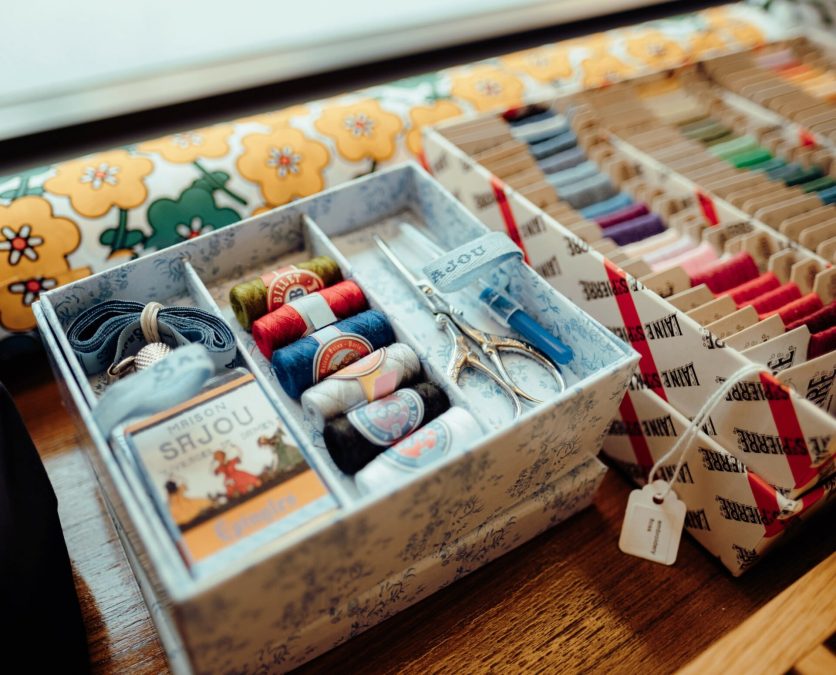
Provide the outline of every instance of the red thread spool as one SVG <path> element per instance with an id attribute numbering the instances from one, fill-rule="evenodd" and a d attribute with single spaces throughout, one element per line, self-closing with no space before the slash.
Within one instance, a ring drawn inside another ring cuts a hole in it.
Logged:
<path id="1" fill-rule="evenodd" d="M 760 319 L 766 318 L 772 314 L 777 313 L 780 317 L 785 325 L 792 323 L 817 311 L 823 307 L 823 303 L 818 295 L 814 293 L 810 293 L 781 307 L 776 311 L 767 312 L 759 316 Z"/>
<path id="2" fill-rule="evenodd" d="M 728 293 L 738 308 L 748 305 L 750 301 L 780 286 L 780 281 L 775 274 L 771 272 L 767 272 L 751 280 L 732 288 Z"/>
<path id="3" fill-rule="evenodd" d="M 812 359 L 819 356 L 826 354 L 836 349 L 836 326 L 833 326 L 811 336 L 808 348 L 808 359 Z"/>
<path id="4" fill-rule="evenodd" d="M 736 287 L 759 276 L 759 270 L 752 256 L 746 252 L 741 252 L 727 259 L 715 262 L 706 269 L 691 278 L 691 286 L 696 286 L 704 283 L 713 293 L 718 294 Z"/>
<path id="5" fill-rule="evenodd" d="M 788 282 L 754 299 L 750 304 L 759 314 L 766 314 L 772 312 L 781 308 L 788 304 L 801 298 L 801 292 L 797 285 L 793 282 Z"/>
<path id="6" fill-rule="evenodd" d="M 313 332 L 304 318 L 291 302 L 256 320 L 252 325 L 252 336 L 261 353 L 269 360 L 275 350 L 287 345 Z M 312 295 L 321 296 L 337 319 L 345 319 L 367 309 L 367 301 L 362 291 L 354 281 L 347 280 L 322 289 Z"/>
<path id="7" fill-rule="evenodd" d="M 836 300 L 821 309 L 809 315 L 792 322 L 785 327 L 787 332 L 803 325 L 807 326 L 811 334 L 817 334 L 836 325 Z"/>

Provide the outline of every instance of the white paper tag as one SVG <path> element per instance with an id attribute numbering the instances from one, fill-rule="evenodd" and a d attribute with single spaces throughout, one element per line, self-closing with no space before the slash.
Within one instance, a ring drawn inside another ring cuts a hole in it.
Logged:
<path id="1" fill-rule="evenodd" d="M 663 494 L 668 484 L 660 479 L 649 485 L 645 485 L 641 490 L 633 490 L 629 497 L 619 541 L 619 548 L 624 553 L 671 566 L 676 559 L 686 514 L 686 506 L 672 490 L 667 493 L 662 503 L 654 502 L 654 495 Z"/>

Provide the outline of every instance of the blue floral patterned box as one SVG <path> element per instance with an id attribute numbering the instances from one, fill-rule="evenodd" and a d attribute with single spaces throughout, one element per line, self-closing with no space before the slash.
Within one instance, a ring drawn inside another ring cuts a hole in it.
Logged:
<path id="1" fill-rule="evenodd" d="M 273 672 L 294 667 L 372 626 L 515 547 L 588 505 L 605 469 L 595 457 L 632 376 L 638 355 L 550 286 L 517 257 L 503 263 L 494 270 L 524 309 L 574 350 L 574 359 L 562 369 L 567 385 L 564 392 L 550 391 L 525 359 L 513 364 L 514 377 L 544 392 L 545 402 L 527 408 L 516 420 L 500 389 L 479 375 L 467 374 L 457 384 L 446 377 L 450 341 L 373 245 L 372 234 L 379 234 L 416 266 L 422 261 L 415 248 L 398 239 L 403 230 L 423 232 L 448 250 L 487 233 L 487 229 L 433 179 L 415 164 L 406 164 L 368 176 L 47 293 L 36 307 L 38 322 L 70 408 L 76 410 L 91 439 L 90 455 L 104 495 L 176 672 Z M 339 501 L 340 509 L 310 527 L 278 538 L 257 534 L 225 551 L 219 563 L 197 577 L 185 566 L 136 473 L 98 430 L 91 414 L 106 382 L 87 376 L 69 346 L 65 330 L 82 309 L 112 298 L 199 306 L 226 319 L 234 329 L 241 363 L 257 376 L 307 458 Z M 482 434 L 466 451 L 439 459 L 407 481 L 365 494 L 333 464 L 316 430 L 305 420 L 299 403 L 287 397 L 249 334 L 238 326 L 228 302 L 229 287 L 264 270 L 317 255 L 330 255 L 365 291 L 371 306 L 387 313 L 398 339 L 417 351 L 425 375 L 477 418 Z M 479 306 L 464 290 L 454 296 L 467 315 Z M 492 322 L 480 327 L 497 333 L 503 328 Z"/>

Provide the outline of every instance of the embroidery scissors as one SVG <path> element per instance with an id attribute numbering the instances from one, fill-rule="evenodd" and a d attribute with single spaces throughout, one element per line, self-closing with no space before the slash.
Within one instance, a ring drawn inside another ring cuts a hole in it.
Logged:
<path id="1" fill-rule="evenodd" d="M 487 333 L 474 327 L 464 319 L 462 312 L 445 300 L 433 285 L 425 278 L 416 277 L 383 239 L 375 234 L 374 241 L 402 278 L 414 288 L 434 317 L 439 329 L 446 330 L 452 342 L 453 350 L 447 369 L 447 374 L 454 382 L 458 382 L 462 372 L 468 368 L 479 372 L 497 384 L 513 404 L 515 419 L 522 413 L 522 400 L 532 404 L 542 403 L 542 399 L 533 396 L 519 387 L 508 373 L 502 359 L 502 352 L 518 353 L 534 361 L 548 372 L 558 385 L 559 391 L 563 391 L 566 386 L 565 380 L 556 366 L 542 353 L 529 343 L 514 338 Z M 496 372 L 484 364 L 477 352 L 472 349 L 468 341 L 474 342 L 489 359 Z"/>

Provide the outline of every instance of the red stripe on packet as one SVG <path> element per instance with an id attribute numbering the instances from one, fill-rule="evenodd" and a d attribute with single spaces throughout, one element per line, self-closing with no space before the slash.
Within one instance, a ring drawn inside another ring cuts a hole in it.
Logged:
<path id="1" fill-rule="evenodd" d="M 425 169 L 426 172 L 432 175 L 432 171 L 430 166 L 427 161 L 424 150 L 422 149 L 418 151 L 417 156 L 421 166 Z"/>
<path id="2" fill-rule="evenodd" d="M 702 212 L 704 216 L 710 225 L 713 226 L 717 225 L 719 221 L 713 201 L 710 196 L 700 190 L 696 190 L 695 194 Z"/>
<path id="3" fill-rule="evenodd" d="M 658 371 L 647 340 L 643 331 L 628 330 L 632 347 L 640 354 L 639 369 L 644 381 L 650 381 L 655 383 L 649 388 L 664 400 L 668 401 L 664 387 L 654 384 L 659 381 Z M 639 316 L 631 292 L 613 293 L 623 322 L 628 329 L 643 325 Z M 604 264 L 608 279 L 612 285 L 619 286 L 627 283 L 625 273 L 605 257 Z"/>
<path id="4" fill-rule="evenodd" d="M 810 466 L 811 460 L 805 437 L 801 428 L 796 411 L 792 402 L 789 388 L 781 384 L 769 373 L 761 372 L 759 376 L 762 386 L 768 395 L 767 399 L 778 435 L 783 439 L 787 439 L 798 445 L 792 448 L 792 452 L 784 455 L 793 476 L 795 487 L 802 487 L 806 485 L 818 475 L 818 470 L 814 467 Z"/>
<path id="5" fill-rule="evenodd" d="M 491 186 L 494 192 L 506 229 L 507 233 L 517 246 L 522 250 L 524 259 L 526 263 L 530 262 L 527 252 L 521 237 L 513 214 L 506 196 L 503 183 L 495 176 L 491 176 Z"/>
<path id="6" fill-rule="evenodd" d="M 800 127 L 798 134 L 800 144 L 805 147 L 817 147 L 817 142 L 814 135 L 808 130 Z"/>
<path id="7" fill-rule="evenodd" d="M 628 428 L 628 432 L 627 436 L 630 442 L 636 459 L 639 464 L 647 474 L 654 464 L 647 441 L 643 433 L 636 435 L 629 432 L 634 426 L 640 424 L 628 390 L 625 394 L 619 407 L 619 411 L 622 419 L 626 424 Z"/>
<path id="8" fill-rule="evenodd" d="M 784 528 L 784 523 L 777 516 L 780 510 L 775 489 L 768 484 L 758 475 L 748 471 L 747 476 L 751 491 L 759 512 L 765 532 L 765 536 L 772 537 L 782 532 Z"/>

